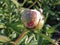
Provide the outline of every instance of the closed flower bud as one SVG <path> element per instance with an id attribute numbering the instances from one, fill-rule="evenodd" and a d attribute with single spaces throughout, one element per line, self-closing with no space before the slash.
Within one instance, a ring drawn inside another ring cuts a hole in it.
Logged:
<path id="1" fill-rule="evenodd" d="M 44 17 L 41 12 L 37 11 L 38 10 L 27 9 L 23 11 L 21 18 L 22 21 L 24 26 L 31 29 L 41 29 L 43 27 L 44 23 Z"/>

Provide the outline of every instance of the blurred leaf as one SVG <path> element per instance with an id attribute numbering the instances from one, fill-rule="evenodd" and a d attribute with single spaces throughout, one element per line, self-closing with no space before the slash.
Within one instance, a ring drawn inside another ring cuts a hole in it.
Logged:
<path id="1" fill-rule="evenodd" d="M 48 36 L 44 34 L 40 33 L 40 37 L 41 35 L 43 39 L 44 38 L 53 44 L 55 44 L 55 41 L 54 41 Z"/>
<path id="2" fill-rule="evenodd" d="M 56 30 L 52 27 L 49 29 L 45 31 L 49 34 L 54 32 Z"/>
<path id="3" fill-rule="evenodd" d="M 0 35 L 0 42 L 6 42 L 11 41 L 8 37 Z"/>
<path id="4" fill-rule="evenodd" d="M 14 30 L 19 32 L 24 29 L 24 27 L 21 23 L 20 25 L 20 22 L 15 23 L 13 24 L 14 23 L 10 24 L 9 24 L 12 29 L 14 29 Z"/>
<path id="5" fill-rule="evenodd" d="M 38 44 L 37 41 L 33 41 L 33 40 L 27 45 L 37 45 Z"/>
<path id="6" fill-rule="evenodd" d="M 45 26 L 46 28 L 46 33 L 50 34 L 54 32 L 55 30 L 55 28 L 50 26 L 51 25 L 47 25 Z"/>
<path id="7" fill-rule="evenodd" d="M 0 23 L 0 28 L 5 28 L 5 27 L 4 23 Z"/>

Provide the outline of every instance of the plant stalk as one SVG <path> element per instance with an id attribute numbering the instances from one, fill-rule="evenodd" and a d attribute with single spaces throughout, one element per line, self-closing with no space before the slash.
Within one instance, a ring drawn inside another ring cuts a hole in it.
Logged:
<path id="1" fill-rule="evenodd" d="M 17 45 L 22 39 L 22 38 L 30 31 L 26 30 L 22 32 L 19 36 L 14 42 L 14 43 L 11 44 L 13 45 Z"/>

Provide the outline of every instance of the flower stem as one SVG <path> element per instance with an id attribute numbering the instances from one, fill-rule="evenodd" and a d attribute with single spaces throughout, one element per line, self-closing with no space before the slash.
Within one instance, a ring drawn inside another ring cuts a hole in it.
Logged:
<path id="1" fill-rule="evenodd" d="M 22 32 L 19 36 L 14 42 L 12 45 L 17 45 L 22 39 L 22 38 L 30 31 L 26 30 Z"/>

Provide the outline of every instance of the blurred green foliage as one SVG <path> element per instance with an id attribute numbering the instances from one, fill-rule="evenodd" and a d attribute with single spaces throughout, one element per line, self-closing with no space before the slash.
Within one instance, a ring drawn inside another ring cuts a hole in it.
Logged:
<path id="1" fill-rule="evenodd" d="M 0 35 L 3 35 L 10 38 L 11 41 L 15 41 L 16 39 L 19 35 L 20 33 L 21 35 L 22 30 L 23 32 L 25 28 L 22 24 L 21 20 L 21 16 L 20 12 L 21 10 L 19 9 L 23 8 L 26 9 L 24 8 L 28 9 L 27 8 L 31 9 L 35 9 L 39 10 L 37 9 L 42 8 L 43 9 L 43 13 L 45 17 L 45 23 L 43 28 L 42 29 L 41 33 L 37 34 L 35 34 L 31 32 L 30 32 L 26 35 L 24 37 L 22 40 L 23 41 L 18 42 L 19 44 L 17 45 L 50 45 L 50 43 L 53 43 L 52 37 L 53 39 L 52 34 L 52 33 L 56 32 L 57 30 L 60 35 L 59 30 L 60 31 L 59 25 L 60 27 L 60 0 L 0 0 Z M 6 41 L 7 42 L 3 42 L 6 40 L 3 40 L 0 44 L 3 45 L 10 45 L 6 43 L 8 42 Z M 59 34 L 59 36 L 56 37 L 59 37 L 60 36 Z M 9 42 L 10 44 L 10 41 Z"/>

